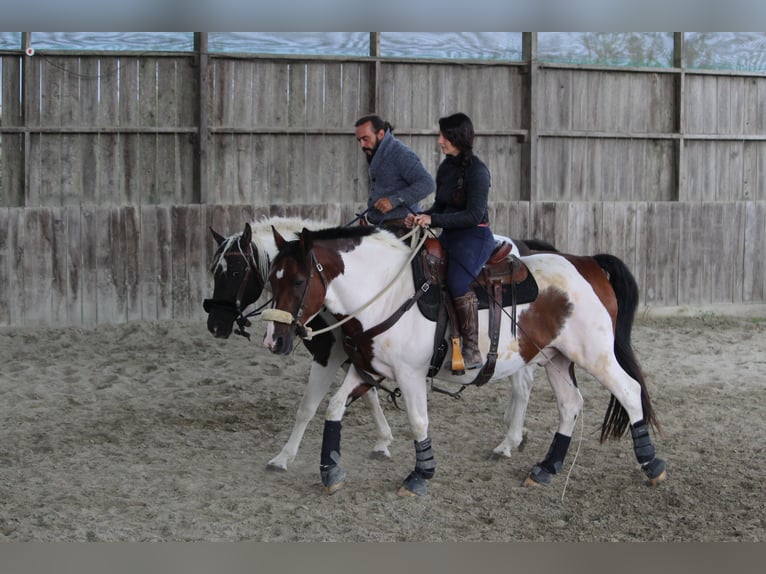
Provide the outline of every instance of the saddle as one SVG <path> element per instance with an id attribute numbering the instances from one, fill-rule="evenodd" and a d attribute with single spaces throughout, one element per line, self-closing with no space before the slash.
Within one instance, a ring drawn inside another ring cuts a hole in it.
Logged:
<path id="1" fill-rule="evenodd" d="M 494 374 L 503 308 L 511 306 L 511 333 L 516 336 L 516 305 L 534 301 L 538 292 L 537 284 L 524 263 L 511 253 L 513 245 L 499 238 L 489 258 L 471 286 L 477 296 L 480 309 L 489 309 L 488 335 L 490 339 L 490 348 L 485 362 L 472 383 L 480 386 L 486 383 Z M 453 374 L 460 375 L 465 373 L 460 345 L 460 335 L 453 302 L 446 289 L 445 276 L 447 258 L 438 239 L 427 238 L 420 255 L 413 260 L 413 276 L 417 287 L 425 281 L 440 288 L 431 290 L 418 300 L 419 309 L 426 318 L 437 323 L 433 354 L 428 375 L 432 378 L 439 371 L 444 360 L 450 343 L 452 348 L 452 362 L 451 367 Z M 450 328 L 449 345 L 445 338 L 448 324 Z"/>

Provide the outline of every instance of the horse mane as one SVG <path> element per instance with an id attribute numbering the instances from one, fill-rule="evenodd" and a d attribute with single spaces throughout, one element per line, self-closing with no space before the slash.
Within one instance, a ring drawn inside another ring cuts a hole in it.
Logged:
<path id="1" fill-rule="evenodd" d="M 305 228 L 320 228 L 328 226 L 327 222 L 322 222 L 315 220 L 296 217 L 284 217 L 280 216 L 270 217 L 261 216 L 250 222 L 252 233 L 252 243 L 257 255 L 257 265 L 262 274 L 266 274 L 270 264 L 268 250 L 273 247 L 272 238 L 273 240 L 272 225 L 283 234 L 292 234 L 297 238 L 298 234 Z M 223 254 L 229 252 L 235 245 L 244 258 L 246 256 L 239 247 L 239 242 L 244 232 L 241 231 L 227 237 L 217 250 L 211 268 L 213 272 L 220 267 L 222 271 L 226 272 L 226 259 Z"/>
<path id="2" fill-rule="evenodd" d="M 320 240 L 353 239 L 369 237 L 401 250 L 409 250 L 405 243 L 393 233 L 385 229 L 372 226 L 352 226 L 350 227 L 333 227 L 314 230 L 310 230 L 311 236 L 314 241 Z"/>

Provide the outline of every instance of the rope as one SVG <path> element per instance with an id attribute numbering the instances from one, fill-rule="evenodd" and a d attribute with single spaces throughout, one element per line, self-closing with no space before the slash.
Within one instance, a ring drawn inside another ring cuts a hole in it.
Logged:
<path id="1" fill-rule="evenodd" d="M 425 233 L 412 250 L 410 255 L 402 267 L 389 283 L 378 292 L 373 298 L 350 314 L 334 324 L 315 331 L 305 325 L 306 334 L 305 339 L 310 340 L 316 335 L 320 335 L 333 330 L 351 320 L 377 300 L 401 277 L 417 254 L 421 246 L 424 244 L 427 237 Z M 275 321 L 289 324 L 292 323 L 293 318 L 291 314 L 287 312 L 274 309 L 270 309 L 262 312 L 261 319 L 267 321 Z M 413 227 L 413 230 L 401 238 L 403 240 L 414 236 L 418 229 Z"/>
<path id="2" fill-rule="evenodd" d="M 581 448 L 582 443 L 583 439 L 584 429 L 584 408 L 582 408 L 580 412 L 581 424 L 581 430 L 577 449 L 573 458 L 562 489 L 561 500 L 563 502 L 570 477 Z"/>

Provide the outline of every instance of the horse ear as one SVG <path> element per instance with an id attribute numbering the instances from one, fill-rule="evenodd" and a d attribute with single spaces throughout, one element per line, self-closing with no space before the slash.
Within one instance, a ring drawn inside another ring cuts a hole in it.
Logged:
<path id="1" fill-rule="evenodd" d="M 307 253 L 312 249 L 313 245 L 313 238 L 311 232 L 305 226 L 300 234 L 300 243 L 305 253 Z"/>
<path id="2" fill-rule="evenodd" d="M 219 246 L 226 240 L 223 236 L 218 233 L 211 227 L 209 228 L 215 240 Z"/>
<path id="3" fill-rule="evenodd" d="M 287 242 L 286 241 L 276 229 L 272 224 L 272 229 L 275 242 L 276 246 L 278 250 L 281 250 L 283 247 Z"/>
<path id="4" fill-rule="evenodd" d="M 246 246 L 252 242 L 252 229 L 249 223 L 245 223 L 245 227 L 241 238 L 241 242 Z"/>

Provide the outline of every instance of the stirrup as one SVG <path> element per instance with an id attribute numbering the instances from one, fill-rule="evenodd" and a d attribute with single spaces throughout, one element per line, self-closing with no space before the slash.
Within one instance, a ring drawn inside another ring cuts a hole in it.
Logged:
<path id="1" fill-rule="evenodd" d="M 452 345 L 452 357 L 451 370 L 453 375 L 461 375 L 465 374 L 465 367 L 464 360 L 460 346 L 460 337 L 454 337 L 451 339 Z"/>

